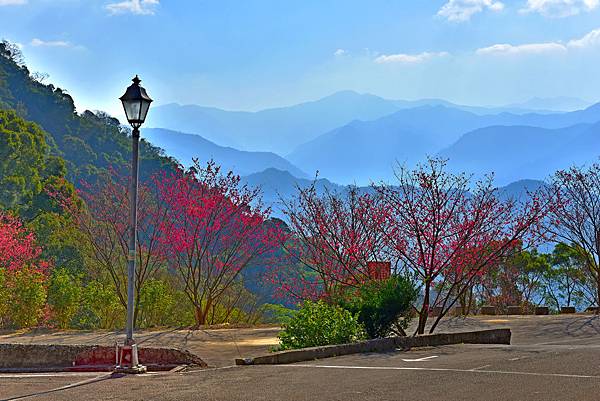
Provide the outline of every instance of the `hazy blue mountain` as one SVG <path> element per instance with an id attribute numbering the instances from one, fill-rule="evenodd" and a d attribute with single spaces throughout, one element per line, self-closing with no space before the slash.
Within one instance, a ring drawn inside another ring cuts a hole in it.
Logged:
<path id="1" fill-rule="evenodd" d="M 508 198 L 516 200 L 525 200 L 528 194 L 535 192 L 546 185 L 545 181 L 528 179 L 523 179 L 509 184 L 503 187 L 499 188 L 499 194 L 501 198 L 508 199 Z"/>
<path id="2" fill-rule="evenodd" d="M 523 125 L 547 128 L 561 128 L 583 123 L 594 123 L 600 120 L 600 102 L 583 109 L 565 113 L 544 114 L 536 113 L 530 113 L 518 116 L 504 113 L 497 116 L 497 125 Z"/>
<path id="3" fill-rule="evenodd" d="M 214 108 L 191 105 L 184 106 L 173 104 L 155 107 L 149 115 L 147 126 L 161 127 L 183 132 L 191 132 L 202 136 L 220 145 L 232 146 L 246 150 L 262 150 L 278 152 L 284 154 L 289 152 L 297 145 L 312 139 L 319 135 L 356 119 L 371 120 L 392 113 L 399 109 L 394 103 L 376 96 L 348 91 L 343 91 L 316 101 L 304 103 L 288 107 L 274 108 L 256 112 L 246 112 L 226 111 Z"/>
<path id="4" fill-rule="evenodd" d="M 319 171 L 320 175 L 341 183 L 369 184 L 369 179 L 377 180 L 393 177 L 393 169 L 395 161 L 404 162 L 411 164 L 422 159 L 424 155 L 435 152 L 441 145 L 437 143 L 431 134 L 408 125 L 399 123 L 392 117 L 387 117 L 374 123 L 370 122 L 355 121 L 345 126 L 330 132 L 310 142 L 299 147 L 286 158 L 301 164 L 310 174 Z"/>
<path id="5" fill-rule="evenodd" d="M 503 184 L 524 178 L 545 179 L 558 169 L 566 168 L 572 165 L 582 165 L 597 161 L 600 150 L 600 123 L 595 124 L 583 124 L 557 129 L 522 126 L 494 126 L 476 130 L 463 135 L 457 142 L 438 154 L 449 159 L 449 168 L 453 171 L 464 171 L 472 173 L 494 172 L 498 184 Z"/>
<path id="6" fill-rule="evenodd" d="M 423 160 L 429 154 L 433 154 L 457 140 L 465 132 L 488 125 L 502 118 L 497 115 L 479 115 L 454 108 L 438 105 L 405 109 L 373 121 L 354 121 L 342 127 L 338 128 L 296 148 L 287 158 L 310 174 L 317 170 L 324 176 L 341 183 L 352 183 L 365 184 L 372 180 L 389 179 L 393 177 L 393 168 L 397 162 L 411 164 Z"/>
<path id="7" fill-rule="evenodd" d="M 163 129 L 150 129 L 142 129 L 142 136 L 155 145 L 165 150 L 167 154 L 174 157 L 186 166 L 190 166 L 193 158 L 198 158 L 202 164 L 211 159 L 213 159 L 225 169 L 233 171 L 237 174 L 246 175 L 272 168 L 288 171 L 298 177 L 306 177 L 305 173 L 285 159 L 272 152 L 256 152 L 242 151 L 229 147 L 223 147 L 215 144 L 198 135 L 189 134 Z"/>
<path id="8" fill-rule="evenodd" d="M 256 112 L 228 111 L 216 108 L 190 105 L 169 104 L 153 108 L 146 125 L 150 127 L 164 128 L 197 134 L 220 145 L 231 146 L 245 150 L 255 150 L 272 151 L 282 154 L 289 153 L 297 146 L 327 132 L 356 120 L 367 121 L 377 119 L 403 109 L 411 109 L 424 106 L 442 106 L 482 115 L 505 113 L 524 114 L 532 111 L 516 107 L 496 107 L 492 108 L 458 105 L 441 99 L 403 100 L 389 100 L 369 94 L 360 94 L 353 91 L 342 91 L 321 99 L 291 106 L 268 109 Z"/>
<path id="9" fill-rule="evenodd" d="M 282 200 L 288 201 L 294 198 L 298 192 L 298 188 L 308 188 L 314 181 L 310 179 L 298 178 L 288 172 L 271 168 L 264 171 L 252 174 L 248 176 L 242 177 L 242 181 L 249 186 L 253 188 L 261 188 L 263 202 L 272 208 L 274 217 L 284 217 L 282 212 L 283 206 Z M 539 180 L 524 179 L 512 183 L 498 189 L 499 196 L 505 199 L 512 198 L 517 200 L 524 199 L 528 192 L 533 192 L 545 184 Z M 318 193 L 323 193 L 326 189 L 333 192 L 343 193 L 346 190 L 347 186 L 337 184 L 325 179 L 319 179 L 315 182 Z M 362 191 L 371 191 L 371 187 L 366 186 L 358 188 Z M 394 185 L 394 180 L 389 183 Z"/>
<path id="10" fill-rule="evenodd" d="M 542 98 L 536 97 L 520 103 L 514 103 L 506 107 L 534 110 L 561 111 L 566 112 L 580 110 L 589 107 L 592 103 L 578 98 L 572 97 L 560 96 L 562 97 Z"/>
<path id="11" fill-rule="evenodd" d="M 534 112 L 545 114 L 555 113 L 557 111 L 549 109 L 547 110 L 522 107 L 518 105 L 502 106 L 473 106 L 457 104 L 441 99 L 434 99 L 406 100 L 393 100 L 394 104 L 398 106 L 399 109 L 415 108 L 425 106 L 443 106 L 469 112 L 480 115 L 485 115 L 505 113 L 518 114 L 526 114 Z M 579 108 L 581 109 L 586 108 L 589 104 L 587 104 Z"/>
<path id="12" fill-rule="evenodd" d="M 287 200 L 292 199 L 297 192 L 297 188 L 306 188 L 313 184 L 314 179 L 300 178 L 295 176 L 288 171 L 284 171 L 274 168 L 270 168 L 260 172 L 242 177 L 242 181 L 249 186 L 253 188 L 261 188 L 262 192 L 262 199 L 265 204 L 273 208 L 273 212 L 276 217 L 283 217 L 281 212 L 282 206 L 281 199 Z M 332 182 L 326 179 L 317 179 L 316 184 L 317 191 L 322 193 L 326 189 L 332 191 L 343 191 L 345 187 Z"/>
<path id="13" fill-rule="evenodd" d="M 390 179 L 394 176 L 392 168 L 397 161 L 411 165 L 418 161 L 424 160 L 426 156 L 435 154 L 458 140 L 462 134 L 482 128 L 493 126 L 530 126 L 550 129 L 563 128 L 582 123 L 593 123 L 600 120 L 600 103 L 586 109 L 574 112 L 549 114 L 531 113 L 520 115 L 509 113 L 502 113 L 495 115 L 480 115 L 466 111 L 442 106 L 424 106 L 400 111 L 373 121 L 355 121 L 325 134 L 296 148 L 286 158 L 310 174 L 317 170 L 324 176 L 336 182 L 365 184 L 372 180 Z M 535 140 L 531 143 L 522 143 L 521 148 L 526 150 L 524 156 L 531 157 L 530 153 L 535 147 Z M 493 131 L 501 138 L 504 127 L 495 127 Z M 530 176 L 526 174 L 518 177 L 510 177 L 513 180 Z M 504 155 L 505 157 L 519 159 L 516 152 L 514 156 Z M 489 156 L 482 152 L 481 157 L 485 159 Z M 519 143 L 518 136 L 512 140 Z M 540 142 L 547 138 L 540 136 Z M 486 171 L 484 168 L 475 171 Z M 513 129 L 506 132 L 514 133 Z"/>

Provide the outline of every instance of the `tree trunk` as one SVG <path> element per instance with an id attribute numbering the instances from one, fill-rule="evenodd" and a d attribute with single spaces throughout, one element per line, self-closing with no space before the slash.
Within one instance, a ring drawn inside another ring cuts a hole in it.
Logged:
<path id="1" fill-rule="evenodd" d="M 202 306 L 195 306 L 194 310 L 194 314 L 196 323 L 195 328 L 198 329 L 203 325 L 206 323 L 206 314 Z"/>
<path id="2" fill-rule="evenodd" d="M 471 287 L 469 295 L 469 299 L 467 309 L 465 314 L 464 315 L 466 316 L 470 314 L 473 308 L 474 292 L 474 291 L 473 287 Z"/>
<path id="3" fill-rule="evenodd" d="M 470 287 L 469 291 L 464 292 L 462 296 L 460 301 L 461 303 L 461 310 L 462 316 L 467 316 L 470 312 L 472 307 L 473 295 L 473 287 Z"/>
<path id="4" fill-rule="evenodd" d="M 599 314 L 600 312 L 600 272 L 597 276 L 597 294 L 596 305 L 595 314 Z"/>
<path id="5" fill-rule="evenodd" d="M 429 311 L 430 293 L 430 283 L 427 282 L 425 286 L 425 291 L 423 303 L 419 316 L 419 321 L 417 330 L 417 334 L 424 334 Z"/>

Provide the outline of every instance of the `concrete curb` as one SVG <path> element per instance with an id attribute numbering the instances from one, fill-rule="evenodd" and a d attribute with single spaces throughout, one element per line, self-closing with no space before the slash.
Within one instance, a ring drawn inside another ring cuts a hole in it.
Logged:
<path id="1" fill-rule="evenodd" d="M 0 344 L 0 372 L 46 372 L 69 371 L 111 371 L 115 364 L 115 347 L 84 345 L 55 345 L 33 344 Z M 208 366 L 203 360 L 187 351 L 168 348 L 139 348 L 139 362 L 154 371 L 169 370 L 180 365 L 195 365 L 203 367 Z"/>
<path id="2" fill-rule="evenodd" d="M 277 352 L 261 356 L 249 358 L 239 358 L 235 360 L 236 365 L 283 364 L 361 353 L 391 351 L 399 348 L 408 349 L 415 347 L 421 347 L 460 344 L 510 344 L 511 332 L 508 328 L 455 333 L 444 333 L 411 337 L 392 337 L 347 344 L 324 346 Z"/>

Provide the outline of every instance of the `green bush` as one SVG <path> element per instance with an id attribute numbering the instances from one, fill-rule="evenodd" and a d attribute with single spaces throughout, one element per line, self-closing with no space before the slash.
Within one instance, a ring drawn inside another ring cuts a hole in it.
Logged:
<path id="1" fill-rule="evenodd" d="M 385 280 L 367 282 L 357 289 L 347 293 L 344 298 L 338 300 L 339 305 L 354 314 L 363 325 L 369 338 L 378 338 L 385 337 L 392 333 L 405 335 L 404 331 L 409 325 L 412 315 L 412 305 L 417 296 L 417 290 L 410 280 L 402 276 L 394 276 Z"/>
<path id="2" fill-rule="evenodd" d="M 283 331 L 279 334 L 280 350 L 348 343 L 359 341 L 365 339 L 364 327 L 352 313 L 336 305 L 330 305 L 322 301 L 315 302 L 305 301 L 301 308 L 295 312 L 292 318 L 283 325 Z"/>
<path id="3" fill-rule="evenodd" d="M 173 309 L 175 304 L 175 297 L 172 290 L 165 281 L 154 279 L 150 279 L 145 282 L 140 293 L 139 306 L 139 310 L 137 320 L 137 326 L 146 328 L 151 327 L 167 326 L 176 322 L 176 314 Z"/>
<path id="4" fill-rule="evenodd" d="M 44 312 L 44 308 L 47 296 L 45 284 L 46 278 L 44 274 L 33 268 L 27 267 L 13 273 L 8 278 L 8 286 L 10 289 L 8 311 L 9 319 L 14 327 L 21 328 L 33 327 L 37 325 Z"/>
<path id="5" fill-rule="evenodd" d="M 83 290 L 80 277 L 69 273 L 64 267 L 53 271 L 50 280 L 48 291 L 48 303 L 51 308 L 52 314 L 52 321 L 60 328 L 69 328 L 73 319 L 80 308 Z"/>
<path id="6" fill-rule="evenodd" d="M 111 329 L 124 327 L 125 323 L 125 309 L 110 284 L 106 284 L 98 280 L 94 280 L 87 283 L 83 291 L 81 307 L 74 318 L 73 323 L 74 327 L 84 329 Z"/>

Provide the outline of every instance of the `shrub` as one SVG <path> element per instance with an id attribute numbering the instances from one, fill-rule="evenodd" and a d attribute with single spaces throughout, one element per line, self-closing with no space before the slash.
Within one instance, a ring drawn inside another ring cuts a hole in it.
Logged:
<path id="1" fill-rule="evenodd" d="M 139 309 L 137 320 L 137 326 L 142 327 L 153 327 L 170 325 L 176 321 L 176 315 L 173 310 L 175 303 L 175 298 L 172 290 L 166 282 L 155 279 L 150 279 L 145 282 L 140 292 Z"/>
<path id="2" fill-rule="evenodd" d="M 122 328 L 125 324 L 125 309 L 119 300 L 114 289 L 109 285 L 97 280 L 94 280 L 87 283 L 83 291 L 82 298 L 82 306 L 74 319 L 74 326 L 78 328 L 87 329 L 93 329 L 100 328 L 105 329 Z"/>
<path id="3" fill-rule="evenodd" d="M 417 296 L 417 291 L 411 280 L 402 276 L 393 276 L 388 279 L 380 281 L 369 281 L 356 290 L 347 293 L 345 297 L 338 300 L 339 305 L 354 314 L 363 325 L 369 338 L 378 338 L 385 337 L 392 333 L 406 335 L 404 331 L 408 326 L 412 317 L 412 305 Z"/>
<path id="4" fill-rule="evenodd" d="M 81 301 L 83 290 L 80 277 L 69 273 L 64 267 L 53 271 L 50 280 L 48 291 L 48 303 L 51 308 L 52 314 L 52 321 L 60 328 L 69 328 L 74 317 L 78 311 L 81 305 Z"/>
<path id="5" fill-rule="evenodd" d="M 20 270 L 14 272 L 7 277 L 7 283 L 10 290 L 9 297 L 8 316 L 14 327 L 25 328 L 35 326 L 43 315 L 46 301 L 46 276 L 36 268 L 25 267 Z"/>
<path id="6" fill-rule="evenodd" d="M 284 326 L 283 331 L 279 334 L 280 350 L 356 342 L 365 339 L 365 334 L 363 326 L 353 314 L 337 305 L 330 305 L 321 300 L 317 302 L 305 301 L 302 306 Z"/>

